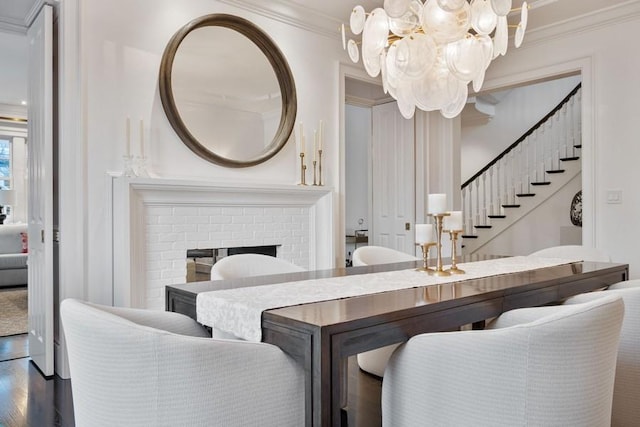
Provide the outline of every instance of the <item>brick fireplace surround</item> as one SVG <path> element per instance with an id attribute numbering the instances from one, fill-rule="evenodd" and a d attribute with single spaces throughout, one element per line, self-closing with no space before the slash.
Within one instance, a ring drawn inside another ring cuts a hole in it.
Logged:
<path id="1" fill-rule="evenodd" d="M 325 187 L 306 187 L 279 184 L 271 185 L 218 183 L 147 178 L 114 177 L 113 182 L 113 246 L 114 250 L 113 287 L 115 305 L 164 310 L 164 287 L 169 284 L 184 283 L 186 275 L 186 249 L 241 246 L 281 245 L 277 256 L 308 269 L 331 268 L 334 258 L 331 240 L 333 227 L 332 190 Z"/>

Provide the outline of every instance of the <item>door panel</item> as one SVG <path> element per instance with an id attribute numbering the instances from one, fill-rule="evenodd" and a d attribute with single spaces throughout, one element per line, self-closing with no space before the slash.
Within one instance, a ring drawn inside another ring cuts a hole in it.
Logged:
<path id="1" fill-rule="evenodd" d="M 372 215 L 373 221 L 371 233 L 373 244 L 399 250 L 411 254 L 415 254 L 413 225 L 415 221 L 414 125 L 414 121 L 404 119 L 399 112 L 395 102 L 373 107 L 372 156 Z M 404 226 L 409 223 L 409 230 Z"/>
<path id="2" fill-rule="evenodd" d="M 52 243 L 53 193 L 52 161 L 53 151 L 52 111 L 53 103 L 53 41 L 52 10 L 51 6 L 44 6 L 28 30 L 29 50 L 29 69 L 28 142 L 27 146 L 29 187 L 28 196 L 28 224 L 29 246 L 28 273 L 29 349 L 31 358 L 45 376 L 54 375 L 53 350 L 53 247 Z"/>

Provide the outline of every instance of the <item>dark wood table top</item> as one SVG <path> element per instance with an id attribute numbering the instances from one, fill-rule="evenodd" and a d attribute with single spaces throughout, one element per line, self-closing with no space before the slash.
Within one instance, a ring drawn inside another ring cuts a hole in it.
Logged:
<path id="1" fill-rule="evenodd" d="M 323 426 L 340 426 L 342 414 L 341 407 L 345 391 L 343 387 L 347 357 L 382 346 L 404 341 L 419 333 L 447 330 L 493 317 L 510 309 L 547 304 L 584 292 L 592 291 L 628 278 L 628 264 L 576 262 L 568 264 L 476 279 L 466 279 L 462 274 L 456 282 L 417 287 L 267 310 L 262 313 L 263 341 L 277 345 L 297 360 L 305 371 L 307 390 L 305 401 L 307 417 L 306 425 Z M 167 309 L 196 317 L 195 308 L 197 294 L 202 292 L 305 280 L 354 275 L 416 268 L 422 263 L 412 261 L 401 263 L 264 276 L 231 280 L 199 282 L 167 286 Z M 474 257 L 463 260 L 467 262 L 483 260 L 489 257 Z"/>

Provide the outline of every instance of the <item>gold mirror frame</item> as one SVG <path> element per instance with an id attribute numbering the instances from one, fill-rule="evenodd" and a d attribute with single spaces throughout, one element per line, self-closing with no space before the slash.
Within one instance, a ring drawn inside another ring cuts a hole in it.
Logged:
<path id="1" fill-rule="evenodd" d="M 265 162 L 279 152 L 287 142 L 293 130 L 297 111 L 297 100 L 294 79 L 285 57 L 270 37 L 254 24 L 247 20 L 236 16 L 224 14 L 211 14 L 194 19 L 179 30 L 171 39 L 165 49 L 161 62 L 159 74 L 159 88 L 161 101 L 166 115 L 172 127 L 184 144 L 196 154 L 207 161 L 226 167 L 240 168 L 252 166 Z M 281 93 L 282 102 L 281 117 L 279 126 L 270 144 L 256 157 L 246 160 L 231 159 L 217 154 L 205 147 L 188 129 L 179 113 L 174 97 L 172 85 L 172 69 L 174 60 L 181 43 L 188 34 L 200 27 L 215 26 L 231 29 L 245 36 L 256 45 L 269 61 L 277 78 Z"/>

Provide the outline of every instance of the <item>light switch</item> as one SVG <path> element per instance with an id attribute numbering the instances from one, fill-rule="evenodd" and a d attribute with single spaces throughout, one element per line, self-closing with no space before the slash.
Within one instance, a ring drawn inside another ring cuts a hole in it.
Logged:
<path id="1" fill-rule="evenodd" d="M 607 190 L 606 195 L 607 196 L 606 203 L 609 204 L 621 204 L 622 202 L 622 191 L 620 190 Z"/>

